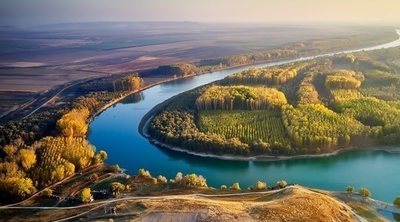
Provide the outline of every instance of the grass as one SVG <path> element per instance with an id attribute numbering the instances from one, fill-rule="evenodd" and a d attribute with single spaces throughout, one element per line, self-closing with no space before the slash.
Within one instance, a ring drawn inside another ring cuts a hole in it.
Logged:
<path id="1" fill-rule="evenodd" d="M 281 119 L 280 111 L 260 110 L 249 111 L 239 110 L 234 111 L 214 110 L 208 110 L 206 111 L 202 111 L 199 115 L 199 126 L 201 131 L 223 135 L 227 138 L 238 138 L 242 141 L 249 144 L 259 139 L 263 140 L 265 142 L 272 144 L 276 142 L 283 144 L 289 144 L 289 141 L 286 135 L 285 129 Z"/>

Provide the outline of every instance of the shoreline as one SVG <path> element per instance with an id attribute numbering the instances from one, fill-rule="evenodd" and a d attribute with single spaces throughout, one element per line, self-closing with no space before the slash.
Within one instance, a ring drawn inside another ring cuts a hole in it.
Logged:
<path id="1" fill-rule="evenodd" d="M 384 146 L 384 145 L 377 147 L 370 146 L 366 146 L 343 148 L 339 149 L 329 153 L 313 154 L 305 154 L 290 156 L 274 156 L 266 155 L 244 156 L 237 156 L 228 154 L 224 155 L 220 155 L 208 153 L 202 153 L 189 150 L 176 146 L 163 143 L 156 139 L 151 137 L 148 132 L 148 127 L 150 123 L 154 116 L 154 113 L 159 110 L 155 110 L 157 109 L 149 111 L 153 114 L 148 118 L 144 117 L 143 118 L 139 125 L 139 133 L 144 137 L 152 144 L 160 148 L 183 153 L 196 156 L 223 160 L 246 161 L 257 161 L 268 162 L 289 160 L 302 159 L 318 158 L 334 156 L 344 153 L 348 152 L 359 151 L 382 151 L 395 154 L 400 154 L 400 147 L 396 146 Z M 164 104 L 158 104 L 161 105 L 166 105 Z M 142 120 L 147 119 L 144 121 Z"/>

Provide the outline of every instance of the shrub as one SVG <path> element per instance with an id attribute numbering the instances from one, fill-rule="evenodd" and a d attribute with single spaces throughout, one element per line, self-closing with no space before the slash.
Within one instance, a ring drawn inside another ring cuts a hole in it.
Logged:
<path id="1" fill-rule="evenodd" d="M 362 187 L 361 189 L 360 187 L 359 194 L 363 197 L 371 197 L 372 193 L 366 188 Z"/>
<path id="2" fill-rule="evenodd" d="M 400 196 L 396 197 L 396 198 L 393 203 L 395 206 L 400 207 Z"/>
<path id="3" fill-rule="evenodd" d="M 161 175 L 160 174 L 157 178 L 158 183 L 161 184 L 167 184 L 167 182 L 168 182 L 166 177 Z"/>
<path id="4" fill-rule="evenodd" d="M 232 185 L 230 188 L 232 190 L 241 190 L 240 186 L 238 182 L 237 182 L 233 184 Z"/>
<path id="5" fill-rule="evenodd" d="M 112 172 L 116 173 L 120 173 L 121 171 L 121 170 L 118 164 L 111 166 L 111 168 Z"/>
<path id="6" fill-rule="evenodd" d="M 284 180 L 279 180 L 281 181 L 277 181 L 277 186 L 280 188 L 285 188 L 287 186 L 287 182 Z"/>
<path id="7" fill-rule="evenodd" d="M 149 171 L 144 169 L 139 169 L 138 174 L 139 177 L 147 178 L 151 178 L 152 177 Z"/>
<path id="8" fill-rule="evenodd" d="M 258 181 L 255 185 L 255 187 L 254 185 L 255 190 L 265 190 L 267 188 L 267 184 L 264 182 Z"/>
<path id="9" fill-rule="evenodd" d="M 225 185 L 221 185 L 220 189 L 223 190 L 227 190 L 227 186 Z"/>
<path id="10" fill-rule="evenodd" d="M 42 195 L 46 197 L 48 197 L 52 196 L 53 192 L 53 190 L 48 188 L 47 188 L 43 190 Z"/>
<path id="11" fill-rule="evenodd" d="M 352 186 L 347 186 L 346 191 L 348 193 L 353 193 L 354 191 L 354 187 Z"/>

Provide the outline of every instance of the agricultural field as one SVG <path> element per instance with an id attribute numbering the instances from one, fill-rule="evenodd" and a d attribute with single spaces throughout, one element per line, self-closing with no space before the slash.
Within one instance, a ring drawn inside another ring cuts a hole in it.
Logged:
<path id="1" fill-rule="evenodd" d="M 308 27 L 279 27 L 264 25 L 245 26 L 239 25 L 215 25 L 196 23 L 153 22 L 147 23 L 111 22 L 109 23 L 88 23 L 38 26 L 21 28 L 15 27 L 1 27 L 0 46 L 0 88 L 3 94 L 7 94 L 2 100 L 0 111 L 3 115 L 11 114 L 7 119 L 17 119 L 23 115 L 13 115 L 22 112 L 29 113 L 42 105 L 43 101 L 51 99 L 54 94 L 44 95 L 50 90 L 57 88 L 61 90 L 63 85 L 75 84 L 77 80 L 102 78 L 114 74 L 121 74 L 152 69 L 162 66 L 184 63 L 188 63 L 199 66 L 195 73 L 201 73 L 220 68 L 219 63 L 223 63 L 222 68 L 270 60 L 335 51 L 341 48 L 345 49 L 388 42 L 396 36 L 390 28 L 316 27 L 312 29 Z M 156 73 L 150 72 L 149 76 L 144 74 L 148 84 L 174 77 L 176 74 Z M 31 92 L 31 97 L 20 97 L 15 92 Z M 22 106 L 31 102 L 33 106 Z M 36 101 L 33 97 L 41 97 Z M 76 97 L 82 95 L 76 92 Z"/>

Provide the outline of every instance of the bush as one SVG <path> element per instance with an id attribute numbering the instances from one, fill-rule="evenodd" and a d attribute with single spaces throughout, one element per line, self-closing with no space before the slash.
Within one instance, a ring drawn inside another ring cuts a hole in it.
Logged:
<path id="1" fill-rule="evenodd" d="M 91 174 L 89 177 L 90 180 L 94 182 L 98 180 L 99 177 L 98 174 L 94 173 L 95 174 Z"/>
<path id="2" fill-rule="evenodd" d="M 354 191 L 354 187 L 352 186 L 347 186 L 346 191 L 348 193 L 353 193 Z"/>
<path id="3" fill-rule="evenodd" d="M 167 184 L 168 181 L 166 177 L 161 175 L 160 174 L 157 178 L 157 182 L 160 184 Z"/>
<path id="4" fill-rule="evenodd" d="M 284 180 L 279 180 L 281 181 L 277 181 L 277 186 L 282 189 L 283 187 L 284 189 L 287 185 L 287 182 Z"/>
<path id="5" fill-rule="evenodd" d="M 139 169 L 138 174 L 139 177 L 147 178 L 151 178 L 152 177 L 149 171 L 144 169 Z"/>
<path id="6" fill-rule="evenodd" d="M 42 195 L 45 197 L 51 197 L 53 193 L 53 191 L 54 190 L 47 188 L 43 190 Z"/>
<path id="7" fill-rule="evenodd" d="M 225 185 L 221 185 L 220 190 L 227 190 L 227 186 Z"/>
<path id="8" fill-rule="evenodd" d="M 267 184 L 264 182 L 259 181 L 255 184 L 254 189 L 257 190 L 265 190 L 267 188 Z"/>
<path id="9" fill-rule="evenodd" d="M 400 196 L 396 197 L 396 198 L 393 203 L 395 206 L 400 207 Z"/>
<path id="10" fill-rule="evenodd" d="M 366 188 L 362 187 L 361 189 L 360 187 L 359 194 L 363 197 L 371 197 L 372 193 Z"/>
<path id="11" fill-rule="evenodd" d="M 111 166 L 111 168 L 112 172 L 116 173 L 120 173 L 121 171 L 121 170 L 118 164 Z"/>
<path id="12" fill-rule="evenodd" d="M 232 190 L 241 190 L 240 186 L 238 182 L 237 182 L 233 184 L 232 185 L 230 188 Z"/>

